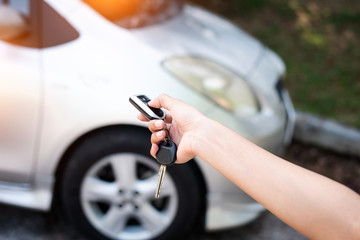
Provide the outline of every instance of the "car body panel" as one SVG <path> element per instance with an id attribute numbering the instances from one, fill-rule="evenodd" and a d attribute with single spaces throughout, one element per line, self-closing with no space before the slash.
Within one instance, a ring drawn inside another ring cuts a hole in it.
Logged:
<path id="1" fill-rule="evenodd" d="M 19 183 L 29 183 L 33 174 L 36 155 L 38 123 L 40 116 L 40 107 L 42 96 L 40 65 L 40 51 L 32 49 L 21 49 L 16 46 L 0 41 L 0 71 L 2 74 L 0 81 L 0 97 L 1 95 L 0 108 L 1 113 L 0 128 L 1 133 L 0 142 L 0 181 L 5 181 Z"/>
<path id="2" fill-rule="evenodd" d="M 277 82 L 285 70 L 281 60 L 273 56 L 274 53 L 266 49 L 266 51 L 254 72 L 249 80 L 249 84 L 252 86 L 256 93 L 261 92 L 258 96 L 262 107 L 259 113 L 248 117 L 235 117 L 228 111 L 217 106 L 208 111 L 207 116 L 223 124 L 254 143 L 275 154 L 282 155 L 287 142 L 288 135 L 292 136 L 295 121 L 294 117 L 286 117 L 287 113 L 293 111 L 290 98 L 281 99 L 274 89 Z M 210 231 L 246 223 L 250 221 L 261 212 L 264 208 L 231 182 L 214 169 L 208 166 L 204 161 L 200 160 L 198 163 L 202 171 L 208 187 L 207 199 L 209 204 L 206 221 L 206 229 Z M 289 109 L 284 109 L 284 104 L 290 104 Z M 268 87 L 269 83 L 272 88 Z M 267 95 L 265 98 L 263 94 Z"/>
<path id="3" fill-rule="evenodd" d="M 151 98 L 163 93 L 179 98 L 192 105 L 211 118 L 220 122 L 252 141 L 274 153 L 280 154 L 284 146 L 285 129 L 291 129 L 293 122 L 289 122 L 284 104 L 275 89 L 275 85 L 285 70 L 284 64 L 279 57 L 253 38 L 232 24 L 217 16 L 195 6 L 185 5 L 182 14 L 165 22 L 139 29 L 129 30 L 120 27 L 108 21 L 80 0 L 47 0 L 46 2 L 68 21 L 79 32 L 79 37 L 67 43 L 38 50 L 11 45 L 10 49 L 26 54 L 37 53 L 37 61 L 30 63 L 24 62 L 28 69 L 33 69 L 33 78 L 36 83 L 24 82 L 19 86 L 28 88 L 35 101 L 30 109 L 34 109 L 30 118 L 32 145 L 28 156 L 37 156 L 18 167 L 18 162 L 15 170 L 27 177 L 17 181 L 17 186 L 7 182 L 0 185 L 0 201 L 20 206 L 42 210 L 49 210 L 52 202 L 56 172 L 60 161 L 69 147 L 80 138 L 91 131 L 109 126 L 133 125 L 146 128 L 146 124 L 139 122 L 136 118 L 137 112 L 128 101 L 129 96 L 144 93 Z M 165 59 L 183 55 L 199 56 L 218 62 L 246 79 L 258 98 L 261 105 L 260 112 L 251 116 L 237 117 L 181 82 L 164 70 L 161 64 Z M 264 208 L 205 162 L 200 159 L 195 159 L 205 180 L 207 191 L 206 230 L 214 230 L 243 224 L 255 218 Z M 7 51 L 9 44 L 0 41 L 0 60 L 8 61 L 8 56 L 1 51 Z M 11 69 L 19 63 L 15 60 L 4 67 L 0 66 L 0 72 Z M 37 124 L 41 124 L 41 128 L 37 129 Z M 36 130 L 39 134 L 36 142 Z M 291 136 L 291 130 L 286 134 Z"/>
<path id="4" fill-rule="evenodd" d="M 46 49 L 43 54 L 43 67 L 45 83 L 45 102 L 41 149 L 39 159 L 47 163 L 40 162 L 38 173 L 54 172 L 58 160 L 71 142 L 75 141 L 80 136 L 92 130 L 106 126 L 128 124 L 145 125 L 136 122 L 137 111 L 129 104 L 128 99 L 130 95 L 146 92 L 148 96 L 154 97 L 164 92 L 174 96 L 184 98 L 189 102 L 194 102 L 201 111 L 205 111 L 213 105 L 208 100 L 189 90 L 182 84 L 173 80 L 171 76 L 161 68 L 157 54 L 152 50 L 136 40 L 129 31 L 122 30 L 118 31 L 119 27 L 101 19 L 95 11 L 85 8 L 82 16 L 75 19 L 67 19 L 74 26 L 85 26 L 87 27 L 77 29 L 80 33 L 80 37 L 72 43 Z M 89 28 L 82 21 L 100 18 L 100 22 L 94 28 Z M 51 5 L 59 1 L 50 1 Z M 72 117 L 64 119 L 63 115 Z M 57 8 L 62 9 L 62 3 Z M 169 88 L 169 82 L 171 82 L 171 88 Z M 88 54 L 91 48 L 91 55 Z M 52 167 L 48 168 L 51 162 Z M 71 54 L 71 59 L 67 58 Z"/>
<path id="5" fill-rule="evenodd" d="M 242 76 L 246 75 L 254 65 L 263 50 L 262 44 L 229 22 L 200 8 L 186 4 L 181 14 L 165 22 L 153 26 L 132 30 L 136 36 L 154 49 L 162 54 L 164 59 L 174 56 L 191 55 L 213 60 L 226 66 Z"/>

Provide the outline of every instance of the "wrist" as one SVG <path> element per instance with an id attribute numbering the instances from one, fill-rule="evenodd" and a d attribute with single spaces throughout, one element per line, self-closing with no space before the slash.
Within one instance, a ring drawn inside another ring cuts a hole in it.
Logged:
<path id="1" fill-rule="evenodd" d="M 194 154 L 199 157 L 203 159 L 207 159 L 206 155 L 209 154 L 210 151 L 214 151 L 219 145 L 217 145 L 217 140 L 216 133 L 219 133 L 219 127 L 222 125 L 217 122 L 204 116 L 202 117 L 204 118 L 200 119 L 199 123 L 195 129 L 197 129 L 191 134 L 193 135 L 192 148 Z"/>
<path id="2" fill-rule="evenodd" d="M 235 149 L 244 148 L 245 150 L 248 145 L 248 141 L 247 141 L 239 135 L 230 129 L 226 127 L 220 123 L 209 118 L 205 117 L 204 123 L 200 125 L 194 133 L 193 148 L 194 154 L 205 161 L 211 165 L 215 167 L 221 159 L 239 159 L 239 154 L 233 150 Z"/>

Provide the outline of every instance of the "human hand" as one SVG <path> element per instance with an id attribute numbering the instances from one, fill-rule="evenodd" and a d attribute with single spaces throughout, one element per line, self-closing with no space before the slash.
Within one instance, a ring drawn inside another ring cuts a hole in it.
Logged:
<path id="1" fill-rule="evenodd" d="M 150 106 L 156 108 L 163 108 L 167 110 L 165 119 L 167 127 L 175 144 L 178 146 L 176 163 L 184 163 L 194 158 L 197 152 L 196 143 L 198 134 L 200 134 L 206 120 L 206 117 L 196 109 L 186 104 L 180 100 L 176 99 L 164 94 L 162 94 L 155 99 L 148 103 Z M 152 133 L 151 139 L 152 147 L 150 152 L 153 157 L 155 157 L 158 150 L 158 145 L 166 136 L 166 132 L 164 129 L 165 122 L 161 120 L 151 120 L 148 125 L 149 129 Z M 141 114 L 139 114 L 138 119 L 142 121 L 149 121 Z"/>

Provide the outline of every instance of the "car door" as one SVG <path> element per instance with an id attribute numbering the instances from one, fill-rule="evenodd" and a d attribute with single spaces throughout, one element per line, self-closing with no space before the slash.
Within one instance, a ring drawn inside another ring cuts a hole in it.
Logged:
<path id="1" fill-rule="evenodd" d="M 36 154 L 37 140 L 41 110 L 42 83 L 40 70 L 41 66 L 40 34 L 39 21 L 40 20 L 37 8 L 38 0 L 0 0 L 0 181 L 4 182 L 27 183 L 31 182 L 31 174 L 34 170 Z"/>

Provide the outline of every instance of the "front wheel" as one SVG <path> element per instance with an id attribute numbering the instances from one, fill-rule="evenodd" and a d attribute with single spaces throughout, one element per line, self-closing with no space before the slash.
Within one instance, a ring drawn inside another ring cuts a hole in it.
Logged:
<path id="1" fill-rule="evenodd" d="M 188 234 L 199 219 L 199 212 L 202 207 L 203 199 L 201 186 L 193 168 L 189 165 L 176 165 L 168 168 L 159 199 L 154 198 L 158 177 L 159 164 L 149 155 L 150 141 L 148 132 L 137 129 L 124 129 L 120 131 L 104 131 L 84 141 L 71 156 L 63 174 L 61 188 L 62 205 L 67 215 L 80 230 L 89 237 L 94 239 L 175 239 Z"/>

